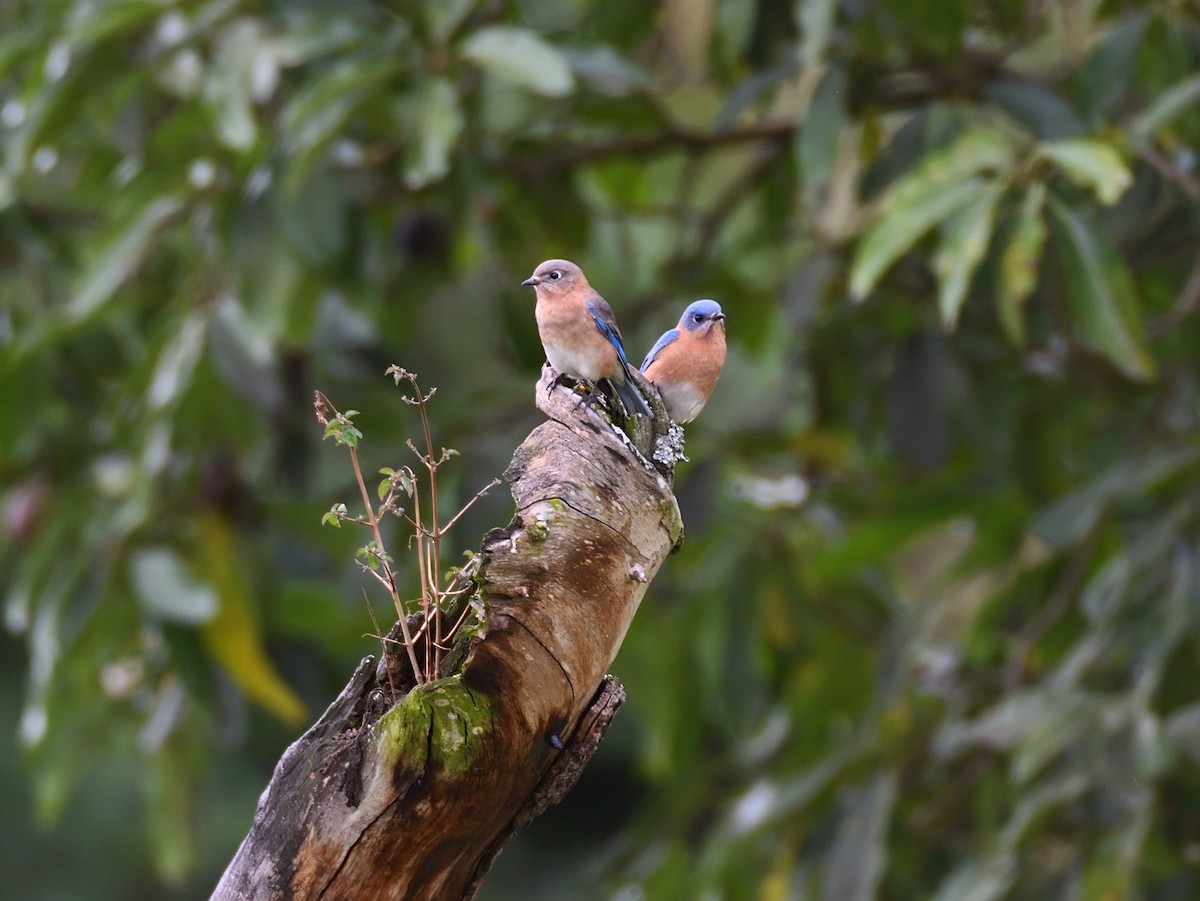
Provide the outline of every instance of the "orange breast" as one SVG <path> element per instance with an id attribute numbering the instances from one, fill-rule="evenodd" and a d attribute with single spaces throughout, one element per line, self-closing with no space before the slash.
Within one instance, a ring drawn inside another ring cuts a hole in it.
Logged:
<path id="1" fill-rule="evenodd" d="M 582 378 L 594 381 L 601 378 L 615 378 L 623 380 L 623 373 L 615 350 L 606 337 L 600 332 L 591 316 L 583 306 L 564 300 L 544 301 L 539 299 L 535 311 L 540 337 L 549 362 L 556 371 L 574 378 Z"/>
<path id="2" fill-rule="evenodd" d="M 677 339 L 662 349 L 645 372 L 646 377 L 658 387 L 671 418 L 682 423 L 689 422 L 696 418 L 712 393 L 726 358 L 727 351 L 724 330 L 714 325 L 705 333 L 700 334 L 683 330 Z"/>

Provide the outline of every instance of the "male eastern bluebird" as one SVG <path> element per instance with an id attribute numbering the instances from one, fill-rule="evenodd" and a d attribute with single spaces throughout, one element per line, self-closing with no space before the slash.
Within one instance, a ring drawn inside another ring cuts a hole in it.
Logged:
<path id="1" fill-rule="evenodd" d="M 710 397 L 726 358 L 725 315 L 717 302 L 705 299 L 694 302 L 687 307 L 677 326 L 661 336 L 641 365 L 641 373 L 658 388 L 670 417 L 680 423 L 690 422 L 697 417 Z"/>
<path id="2" fill-rule="evenodd" d="M 628 413 L 651 414 L 647 403 L 632 384 L 627 358 L 611 307 L 591 286 L 578 266 L 566 260 L 552 259 L 542 263 L 522 285 L 535 287 L 536 297 L 535 315 L 541 340 L 550 364 L 560 375 L 593 381 L 603 378 L 612 382 Z"/>

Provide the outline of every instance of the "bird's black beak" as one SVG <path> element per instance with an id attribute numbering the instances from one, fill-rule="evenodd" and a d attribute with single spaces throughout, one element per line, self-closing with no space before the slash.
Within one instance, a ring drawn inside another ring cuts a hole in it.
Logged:
<path id="1" fill-rule="evenodd" d="M 540 280 L 535 276 L 531 276 L 525 280 L 520 284 L 523 286 L 534 286 L 538 285 Z"/>
<path id="2" fill-rule="evenodd" d="M 714 314 L 712 318 L 715 320 L 723 321 L 726 320 L 726 314 L 722 313 Z"/>

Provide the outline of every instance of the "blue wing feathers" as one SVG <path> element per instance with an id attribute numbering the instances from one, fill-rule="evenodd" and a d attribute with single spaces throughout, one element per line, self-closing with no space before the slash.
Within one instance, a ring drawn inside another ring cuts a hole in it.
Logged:
<path id="1" fill-rule="evenodd" d="M 600 331 L 614 347 L 623 366 L 628 368 L 628 363 L 622 340 L 615 323 L 615 319 L 610 308 L 607 303 L 601 300 L 600 305 L 594 302 L 588 302 L 585 306 Z"/>
<path id="2" fill-rule="evenodd" d="M 591 301 L 586 302 L 585 307 L 593 319 L 598 329 L 612 345 L 626 374 L 626 378 L 623 383 L 614 385 L 628 413 L 640 412 L 647 416 L 652 413 L 644 399 L 632 384 L 632 380 L 629 376 L 630 367 L 611 307 L 601 298 L 596 297 Z"/>
<path id="3" fill-rule="evenodd" d="M 645 371 L 665 347 L 677 339 L 680 335 L 679 330 L 673 328 L 662 335 L 647 355 L 641 365 L 640 370 L 644 373 Z"/>

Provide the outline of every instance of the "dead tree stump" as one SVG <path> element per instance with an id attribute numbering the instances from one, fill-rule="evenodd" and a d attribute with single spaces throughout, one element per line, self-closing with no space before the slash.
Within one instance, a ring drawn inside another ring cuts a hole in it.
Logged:
<path id="1" fill-rule="evenodd" d="M 386 667 L 367 657 L 317 723 L 285 752 L 259 802 L 252 827 L 217 887 L 213 899 L 471 899 L 502 846 L 517 830 L 568 793 L 625 697 L 619 682 L 606 674 L 652 578 L 683 536 L 671 481 L 681 439 L 649 385 L 640 384 L 656 413 L 652 423 L 639 419 L 632 440 L 567 387 L 549 389 L 554 373 L 547 366 L 536 389 L 537 405 L 550 417 L 519 446 L 506 475 L 517 507 L 511 523 L 484 536 L 476 582 L 487 616 L 472 635 L 457 670 L 393 698 Z"/>

